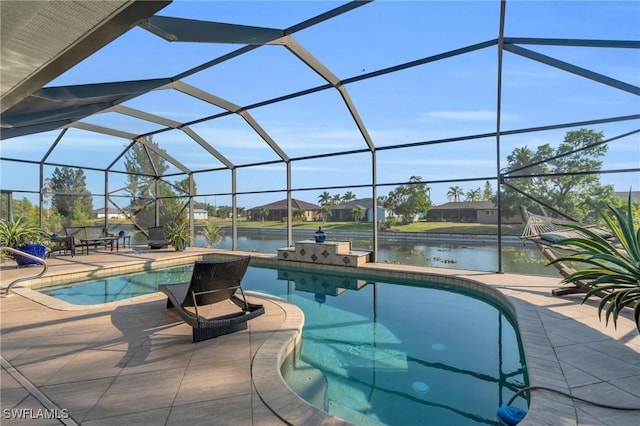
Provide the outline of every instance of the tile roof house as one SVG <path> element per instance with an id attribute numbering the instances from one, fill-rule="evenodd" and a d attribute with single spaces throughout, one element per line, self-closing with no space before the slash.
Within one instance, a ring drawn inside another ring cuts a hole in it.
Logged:
<path id="1" fill-rule="evenodd" d="M 330 221 L 354 221 L 353 213 L 353 209 L 358 208 L 364 210 L 365 214 L 361 221 L 373 222 L 373 198 L 361 198 L 345 203 L 334 205 L 326 205 L 332 212 L 331 216 L 326 219 Z M 386 211 L 379 200 L 377 204 L 378 212 L 378 221 L 383 221 L 386 216 Z"/>
<path id="2" fill-rule="evenodd" d="M 263 220 L 260 211 L 263 207 L 267 209 L 268 213 L 264 220 L 275 221 L 286 220 L 287 216 L 287 199 L 283 199 L 272 203 L 260 206 L 257 206 L 247 210 L 247 219 L 257 221 Z M 292 207 L 293 211 L 300 210 L 304 212 L 304 221 L 315 221 L 317 217 L 317 211 L 320 207 L 319 205 L 295 199 L 292 199 Z"/>
<path id="3" fill-rule="evenodd" d="M 462 202 L 450 202 L 437 206 L 432 207 L 427 213 L 426 220 L 431 221 L 463 222 L 476 223 L 488 223 L 495 224 L 498 220 L 497 208 L 493 202 L 489 201 L 464 201 Z"/>

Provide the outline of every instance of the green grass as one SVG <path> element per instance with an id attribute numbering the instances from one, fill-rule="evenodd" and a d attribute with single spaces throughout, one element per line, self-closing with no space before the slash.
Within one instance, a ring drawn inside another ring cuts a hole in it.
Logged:
<path id="1" fill-rule="evenodd" d="M 467 234 L 474 235 L 497 235 L 497 225 L 491 224 L 466 223 L 446 222 L 416 222 L 411 224 L 394 226 L 389 231 L 398 232 L 414 232 L 437 233 Z M 324 223 L 320 222 L 296 222 L 292 224 L 292 229 L 309 230 L 316 230 L 320 225 L 324 231 L 338 230 L 367 231 L 371 231 L 371 224 L 367 222 L 328 222 Z M 238 228 L 286 229 L 286 223 L 278 221 L 238 221 Z M 507 225 L 503 225 L 503 235 L 513 235 L 518 236 L 522 233 L 523 225 L 519 224 L 511 224 Z M 215 225 L 222 228 L 231 227 L 231 220 L 220 221 L 215 219 Z"/>

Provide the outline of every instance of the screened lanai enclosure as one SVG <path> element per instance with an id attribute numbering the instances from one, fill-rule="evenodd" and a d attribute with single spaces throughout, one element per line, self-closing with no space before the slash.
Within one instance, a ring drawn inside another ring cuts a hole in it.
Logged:
<path id="1" fill-rule="evenodd" d="M 356 247 L 371 250 L 375 261 L 414 262 L 396 252 L 393 243 L 381 259 L 381 242 L 400 241 L 388 236 L 395 222 L 443 221 L 444 242 L 435 243 L 432 265 L 503 272 L 506 252 L 519 249 L 506 227 L 519 225 L 518 206 L 584 221 L 594 220 L 596 208 L 623 203 L 640 188 L 640 3 L 628 1 L 362 1 L 352 2 L 208 1 L 2 2 L 2 52 L 1 211 L 4 220 L 24 216 L 49 232 L 62 232 L 67 225 L 98 223 L 113 229 L 125 228 L 143 245 L 149 227 L 184 219 L 194 232 L 212 219 L 224 232 L 226 248 L 270 252 L 297 239 L 296 221 L 317 222 L 318 227 L 338 217 L 358 223 L 357 232 L 347 235 Z M 450 223 L 485 225 L 487 230 L 461 238 L 464 256 L 480 263 L 433 262 L 451 248 Z M 425 257 L 432 237 L 415 231 L 408 253 Z M 278 208 L 282 225 L 268 232 L 260 225 Z"/>

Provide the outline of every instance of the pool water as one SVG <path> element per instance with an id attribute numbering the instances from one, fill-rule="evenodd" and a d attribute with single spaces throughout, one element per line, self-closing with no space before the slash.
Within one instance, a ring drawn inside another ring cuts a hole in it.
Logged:
<path id="1" fill-rule="evenodd" d="M 340 276 L 294 269 L 271 269 L 251 266 L 243 281 L 243 288 L 276 295 L 300 307 L 305 316 L 300 355 L 283 374 L 289 385 L 311 403 L 328 412 L 356 424 L 415 425 L 493 425 L 497 409 L 506 403 L 517 390 L 527 385 L 526 371 L 519 337 L 509 313 L 494 301 L 471 291 L 449 288 L 434 282 L 401 282 L 384 279 Z M 180 267 L 107 279 L 46 290 L 48 294 L 76 304 L 101 299 L 108 301 L 156 291 L 158 283 L 189 281 L 191 267 Z M 527 400 L 518 397 L 512 405 L 527 408 Z"/>
<path id="2" fill-rule="evenodd" d="M 368 280 L 293 270 L 288 271 L 251 268 L 243 282 L 243 287 L 279 296 L 299 306 L 305 315 L 300 362 L 297 378 L 295 371 L 285 375 L 291 387 L 314 405 L 356 424 L 419 425 L 468 425 L 493 424 L 497 408 L 506 403 L 516 391 L 526 385 L 524 358 L 514 322 L 504 309 L 492 301 L 472 292 L 459 292 L 436 283 L 394 282 L 377 278 Z M 313 380 L 308 366 L 321 370 L 326 380 L 326 395 L 319 397 L 316 392 L 308 395 L 298 387 L 300 382 Z M 513 405 L 527 407 L 526 400 L 516 399 Z"/>
<path id="3" fill-rule="evenodd" d="M 76 305 L 88 305 L 99 304 L 123 300 L 133 297 L 149 294 L 157 292 L 159 284 L 186 282 L 190 280 L 193 269 L 193 264 L 163 269 L 158 269 L 118 276 L 106 277 L 40 289 L 41 293 L 46 294 Z"/>

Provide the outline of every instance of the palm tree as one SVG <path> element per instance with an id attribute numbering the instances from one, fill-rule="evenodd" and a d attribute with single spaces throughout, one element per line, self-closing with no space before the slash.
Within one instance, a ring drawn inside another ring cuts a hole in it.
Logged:
<path id="1" fill-rule="evenodd" d="M 509 169 L 521 168 L 533 162 L 534 153 L 526 146 L 523 147 L 519 147 L 514 149 L 512 153 L 508 155 L 507 160 L 509 164 Z M 530 171 L 526 172 L 530 174 Z"/>
<path id="2" fill-rule="evenodd" d="M 258 213 L 260 216 L 262 220 L 263 223 L 266 217 L 267 217 L 269 213 L 269 209 L 267 207 L 263 206 L 258 209 Z"/>
<path id="3" fill-rule="evenodd" d="M 457 186 L 451 186 L 453 187 L 449 187 L 449 190 L 446 195 L 448 200 L 451 201 L 453 198 L 453 201 L 458 202 L 460 198 L 464 193 L 463 189 L 461 187 Z"/>
<path id="4" fill-rule="evenodd" d="M 355 222 L 359 222 L 364 216 L 365 214 L 365 210 L 361 208 L 357 207 L 351 210 L 351 213 L 354 218 Z"/>
<path id="5" fill-rule="evenodd" d="M 330 203 L 333 205 L 339 204 L 342 198 L 340 194 L 336 194 L 334 195 L 333 195 Z"/>
<path id="6" fill-rule="evenodd" d="M 221 240 L 223 236 L 221 229 L 212 222 L 208 220 L 206 227 L 200 228 L 199 234 L 205 236 L 203 237 L 207 240 L 209 248 L 213 248 L 215 244 Z"/>
<path id="7" fill-rule="evenodd" d="M 348 191 L 342 196 L 341 200 L 343 203 L 347 203 L 353 200 L 357 199 L 357 197 L 353 192 L 349 191 Z"/>
<path id="8" fill-rule="evenodd" d="M 326 219 L 331 216 L 332 212 L 332 210 L 328 207 L 324 205 L 317 209 L 317 213 L 322 217 L 323 221 L 323 223 L 326 223 Z"/>
<path id="9" fill-rule="evenodd" d="M 292 214 L 294 221 L 304 221 L 305 217 L 306 217 L 305 212 L 303 209 L 295 209 Z"/>
<path id="10" fill-rule="evenodd" d="M 466 194 L 466 201 L 469 201 L 474 202 L 480 200 L 481 196 L 481 190 L 482 189 L 479 188 L 468 191 Z"/>
<path id="11" fill-rule="evenodd" d="M 326 205 L 330 203 L 332 198 L 329 192 L 325 191 L 323 193 L 318 196 L 319 204 L 322 206 Z"/>

